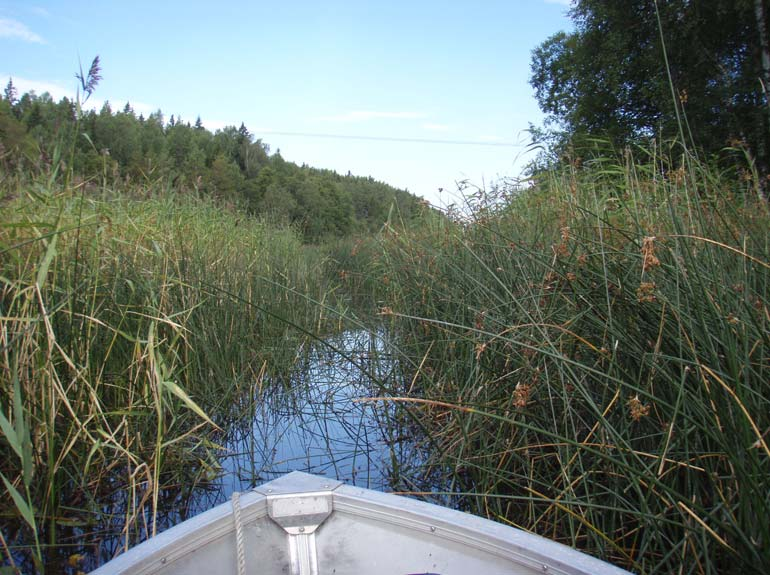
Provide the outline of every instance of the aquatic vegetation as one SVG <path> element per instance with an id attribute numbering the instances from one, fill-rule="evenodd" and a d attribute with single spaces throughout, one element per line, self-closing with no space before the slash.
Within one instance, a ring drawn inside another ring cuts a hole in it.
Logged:
<path id="1" fill-rule="evenodd" d="M 221 485 L 250 484 L 299 456 L 272 454 L 257 433 L 293 433 L 288 427 L 260 428 L 257 422 L 291 418 L 287 405 L 303 406 L 328 473 L 371 478 L 373 460 L 388 460 L 386 484 L 539 533 L 640 572 L 710 573 L 766 569 L 769 427 L 768 208 L 749 179 L 639 149 L 619 163 L 605 157 L 537 175 L 530 186 L 479 190 L 466 209 L 443 215 L 426 210 L 418 227 L 403 223 L 396 210 L 380 234 L 310 247 L 295 232 L 214 203 L 158 189 L 74 189 L 29 185 L 7 202 L 0 233 L 2 255 L 0 424 L 2 428 L 3 547 L 7 564 L 28 570 L 90 565 L 82 541 L 115 552 L 219 500 Z M 349 327 L 370 329 L 371 350 L 351 352 L 333 338 Z M 358 422 L 364 407 L 380 419 L 382 436 L 345 422 L 348 413 Z M 324 348 L 350 365 L 319 382 Z M 351 454 L 336 452 L 334 434 L 323 435 L 330 413 L 341 439 L 351 438 Z M 371 397 L 352 397 L 343 384 L 354 379 Z M 280 392 L 306 386 L 303 400 Z M 107 521 L 121 536 L 98 532 Z M 336 396 L 354 404 L 338 407 Z"/>
<path id="2" fill-rule="evenodd" d="M 2 431 L 0 469 L 9 498 L 2 498 L 3 546 L 9 565 L 32 557 L 39 571 L 65 547 L 62 528 L 77 528 L 84 535 L 103 518 L 108 500 L 121 500 L 123 531 L 124 545 L 156 532 L 164 495 L 172 486 L 193 486 L 218 475 L 217 447 L 211 440 L 237 394 L 251 382 L 293 361 L 303 334 L 337 329 L 340 320 L 330 312 L 334 287 L 318 249 L 305 247 L 294 230 L 248 217 L 214 203 L 152 189 L 121 191 L 49 187 L 32 184 L 19 189 L 18 197 L 6 203 L 0 227 L 0 407 Z M 95 532 L 89 539 L 96 542 L 103 536 Z"/>
<path id="3" fill-rule="evenodd" d="M 605 157 L 539 174 L 530 187 L 503 189 L 496 195 L 479 195 L 461 218 L 385 236 L 375 275 L 383 277 L 381 310 L 414 365 L 412 393 L 393 399 L 416 414 L 435 442 L 430 464 L 448 475 L 452 491 L 467 493 L 466 503 L 476 512 L 551 537 L 640 572 L 718 573 L 769 570 L 767 513 L 769 513 L 770 345 L 770 213 L 751 180 L 715 171 L 685 156 L 669 159 L 658 150 L 636 150 L 618 161 Z"/>

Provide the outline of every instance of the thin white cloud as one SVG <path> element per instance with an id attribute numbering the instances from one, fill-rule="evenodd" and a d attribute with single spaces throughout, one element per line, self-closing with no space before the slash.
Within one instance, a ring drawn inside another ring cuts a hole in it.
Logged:
<path id="1" fill-rule="evenodd" d="M 30 30 L 27 26 L 22 23 L 12 19 L 0 18 L 0 37 L 20 39 L 27 42 L 44 44 L 45 40 L 40 36 Z"/>
<path id="2" fill-rule="evenodd" d="M 212 132 L 215 132 L 219 130 L 222 130 L 226 127 L 235 125 L 231 122 L 216 120 L 208 120 L 202 118 L 202 123 L 205 128 Z"/>
<path id="3" fill-rule="evenodd" d="M 503 138 L 493 135 L 481 135 L 477 138 L 479 142 L 483 142 L 494 143 L 503 141 Z"/>
<path id="4" fill-rule="evenodd" d="M 33 91 L 38 95 L 48 92 L 54 100 L 58 100 L 64 97 L 74 98 L 74 86 L 69 88 L 57 83 L 51 82 L 39 81 L 11 75 L 7 74 L 0 74 L 0 81 L 4 87 L 6 86 L 10 78 L 20 97 L 25 93 Z"/>
<path id="5" fill-rule="evenodd" d="M 142 114 L 146 117 L 158 110 L 158 106 L 154 106 L 146 103 L 137 101 L 127 100 L 136 115 Z M 125 101 L 124 104 L 125 107 Z"/>
<path id="6" fill-rule="evenodd" d="M 38 16 L 46 18 L 50 18 L 51 17 L 51 13 L 46 9 L 42 7 L 36 6 L 34 6 L 30 8 L 31 11 Z"/>
<path id="7" fill-rule="evenodd" d="M 0 82 L 4 88 L 11 79 L 19 96 L 29 92 L 34 92 L 38 97 L 47 92 L 55 102 L 65 97 L 72 101 L 77 95 L 77 82 L 73 79 L 73 84 L 69 87 L 55 82 L 41 81 L 10 75 L 6 73 L 0 73 Z M 83 108 L 88 109 L 100 110 L 106 101 L 109 101 L 113 112 L 122 111 L 127 101 L 137 115 L 142 114 L 146 116 L 157 111 L 158 106 L 125 98 L 105 99 L 94 97 L 84 103 Z"/>
<path id="8" fill-rule="evenodd" d="M 361 110 L 354 110 L 343 114 L 319 117 L 318 120 L 324 121 L 347 122 L 356 122 L 367 121 L 375 119 L 420 119 L 425 118 L 425 114 L 417 112 L 393 112 L 383 111 Z"/>
<path id="9" fill-rule="evenodd" d="M 451 126 L 445 124 L 435 123 L 422 123 L 422 128 L 426 130 L 440 132 L 447 132 L 451 131 Z"/>

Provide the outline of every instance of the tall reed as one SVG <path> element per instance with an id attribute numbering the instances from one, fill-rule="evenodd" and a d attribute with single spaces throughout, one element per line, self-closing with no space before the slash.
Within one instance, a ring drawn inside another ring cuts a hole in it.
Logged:
<path id="1" fill-rule="evenodd" d="M 153 187 L 123 191 L 70 188 L 31 182 L 19 188 L 4 207 L 0 227 L 0 467 L 8 497 L 0 499 L 5 562 L 32 570 L 58 569 L 56 561 L 82 559 L 76 548 L 68 555 L 62 529 L 77 529 L 86 534 L 103 524 L 110 502 L 122 502 L 119 514 L 105 520 L 122 530 L 122 548 L 157 531 L 160 501 L 169 488 L 212 478 L 217 474 L 216 447 L 209 434 L 231 417 L 231 401 L 267 370 L 294 358 L 295 325 L 309 331 L 329 329 L 328 312 L 311 302 L 327 300 L 335 286 L 327 280 L 325 259 L 303 245 L 294 231 L 249 218 L 205 200 L 177 196 L 168 190 Z M 90 537 L 96 546 L 104 535 L 94 532 Z"/>
<path id="2" fill-rule="evenodd" d="M 599 158 L 539 176 L 530 188 L 514 188 L 492 198 L 479 192 L 466 216 L 408 232 L 387 235 L 373 275 L 383 280 L 382 313 L 414 360 L 413 385 L 404 397 L 390 398 L 416 414 L 436 448 L 425 469 L 445 473 L 449 492 L 466 494 L 465 504 L 478 513 L 560 540 L 641 573 L 729 573 L 770 571 L 770 331 L 770 215 L 767 204 L 755 196 L 750 174 L 724 173 L 653 150 L 635 150 L 615 158 Z"/>

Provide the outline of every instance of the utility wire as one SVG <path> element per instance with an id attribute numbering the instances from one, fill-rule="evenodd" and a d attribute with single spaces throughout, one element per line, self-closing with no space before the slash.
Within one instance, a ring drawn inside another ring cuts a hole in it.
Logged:
<path id="1" fill-rule="evenodd" d="M 476 146 L 523 148 L 527 146 L 524 144 L 517 144 L 510 142 L 488 142 L 468 140 L 450 140 L 438 139 L 374 136 L 352 135 L 321 133 L 293 132 L 261 130 L 254 135 L 273 135 L 297 137 L 356 140 L 410 143 L 436 144 Z"/>

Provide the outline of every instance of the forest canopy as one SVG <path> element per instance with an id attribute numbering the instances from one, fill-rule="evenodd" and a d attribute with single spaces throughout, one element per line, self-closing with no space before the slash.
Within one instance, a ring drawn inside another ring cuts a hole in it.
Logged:
<path id="1" fill-rule="evenodd" d="M 18 95 L 11 78 L 0 100 L 0 169 L 23 178 L 30 173 L 51 173 L 63 166 L 82 181 L 96 181 L 100 184 L 166 182 L 182 193 L 195 193 L 241 207 L 255 215 L 263 214 L 297 226 L 307 241 L 317 241 L 327 237 L 339 237 L 362 231 L 377 231 L 386 221 L 393 208 L 407 222 L 420 211 L 420 198 L 372 178 L 297 165 L 282 158 L 279 151 L 271 153 L 270 146 L 249 132 L 245 125 L 227 127 L 213 133 L 205 128 L 199 117 L 193 124 L 171 115 L 167 120 L 160 110 L 146 117 L 136 114 L 129 103 L 115 111 L 107 101 L 100 110 L 78 110 L 77 102 L 64 97 L 56 103 L 47 92 L 39 96 L 32 92 Z"/>

